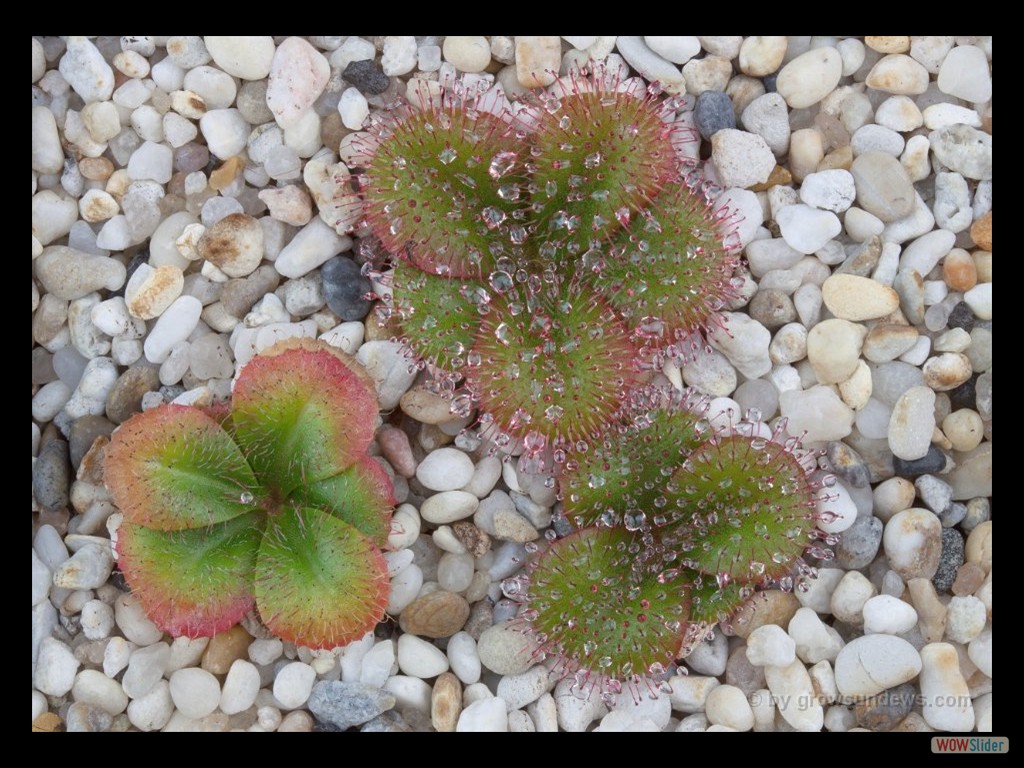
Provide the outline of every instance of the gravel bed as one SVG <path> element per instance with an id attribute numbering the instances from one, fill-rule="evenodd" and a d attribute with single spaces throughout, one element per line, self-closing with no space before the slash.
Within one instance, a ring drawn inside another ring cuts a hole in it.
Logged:
<path id="1" fill-rule="evenodd" d="M 477 36 L 151 37 L 33 37 L 32 66 L 33 731 L 557 731 L 992 731 L 992 204 L 991 37 Z M 686 150 L 702 158 L 744 257 L 739 294 L 697 358 L 662 369 L 664 381 L 706 392 L 719 419 L 757 409 L 772 427 L 780 417 L 837 479 L 830 530 L 842 535 L 807 591 L 760 593 L 741 620 L 720 629 L 664 675 L 661 696 L 582 696 L 514 621 L 519 607 L 501 588 L 552 530 L 558 499 L 550 478 L 523 472 L 432 389 L 376 314 L 358 243 L 367 235 L 349 168 L 357 168 L 361 132 L 395 99 L 430 100 L 458 80 L 517 109 L 530 90 L 548 86 L 590 60 L 686 97 L 675 120 L 694 131 Z M 150 622 L 120 576 L 110 537 L 119 517 L 103 484 L 100 456 L 109 434 L 134 413 L 167 402 L 203 405 L 226 399 L 240 367 L 277 339 L 319 337 L 355 356 L 373 376 L 385 420 L 373 449 L 392 471 L 398 504 L 387 556 L 392 580 L 387 622 L 347 647 L 318 652 L 273 638 L 255 616 L 212 638 L 171 638 Z"/>

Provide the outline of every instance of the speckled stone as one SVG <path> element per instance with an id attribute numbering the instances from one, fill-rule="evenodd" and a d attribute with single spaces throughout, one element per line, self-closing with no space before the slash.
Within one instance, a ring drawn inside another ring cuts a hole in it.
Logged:
<path id="1" fill-rule="evenodd" d="M 965 548 L 963 536 L 954 528 L 943 528 L 941 536 L 942 546 L 938 568 L 932 578 L 932 582 L 939 593 L 948 592 L 956 580 L 957 572 L 964 561 L 964 552 Z"/>
<path id="2" fill-rule="evenodd" d="M 722 91 L 708 90 L 703 92 L 697 97 L 694 111 L 696 123 L 701 136 L 705 139 L 710 139 L 713 134 L 724 128 L 736 128 L 735 111 L 729 95 Z"/>
<path id="3" fill-rule="evenodd" d="M 945 455 L 936 445 L 932 444 L 924 457 L 914 460 L 904 460 L 893 456 L 893 468 L 896 475 L 901 477 L 914 478 L 922 474 L 939 473 L 946 467 L 947 459 Z"/>
<path id="4" fill-rule="evenodd" d="M 908 682 L 887 690 L 878 695 L 856 702 L 854 709 L 857 725 L 875 731 L 887 732 L 896 727 L 909 713 L 912 709 L 916 699 L 917 691 L 915 687 Z"/>
<path id="5" fill-rule="evenodd" d="M 850 527 L 843 532 L 839 544 L 834 548 L 836 564 L 848 571 L 865 568 L 873 562 L 880 546 L 883 532 L 883 523 L 879 518 L 872 516 L 859 516 Z"/>

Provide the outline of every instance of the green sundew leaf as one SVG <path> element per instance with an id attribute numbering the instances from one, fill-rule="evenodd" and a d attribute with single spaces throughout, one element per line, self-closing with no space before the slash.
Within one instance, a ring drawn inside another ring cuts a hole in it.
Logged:
<path id="1" fill-rule="evenodd" d="M 635 217 L 628 229 L 619 233 L 596 282 L 633 329 L 641 327 L 658 334 L 664 343 L 672 343 L 695 333 L 704 332 L 712 315 L 720 309 L 734 292 L 729 281 L 738 262 L 738 255 L 727 250 L 722 243 L 722 236 L 707 204 L 680 181 L 665 191 L 648 210 L 648 216 Z"/>
<path id="2" fill-rule="evenodd" d="M 256 357 L 243 368 L 234 388 L 231 418 L 234 435 L 260 480 L 267 486 L 276 490 L 278 497 L 288 497 L 297 487 L 334 476 L 353 464 L 363 455 L 372 440 L 378 406 L 376 395 L 364 374 L 349 365 L 336 353 L 312 343 L 270 350 Z"/>
<path id="3" fill-rule="evenodd" d="M 599 91 L 574 93 L 563 97 L 560 111 L 544 114 L 536 132 L 536 143 L 540 150 L 535 162 L 533 202 L 542 206 L 535 219 L 538 223 L 538 236 L 574 243 L 579 254 L 584 254 L 594 241 L 602 242 L 624 225 L 659 192 L 667 180 L 677 174 L 679 164 L 671 140 L 672 128 L 662 120 L 655 102 L 622 92 Z"/>
<path id="4" fill-rule="evenodd" d="M 560 655 L 570 671 L 581 669 L 619 680 L 656 671 L 655 665 L 666 666 L 676 658 L 686 635 L 690 600 L 688 582 L 679 578 L 660 583 L 655 572 L 634 569 L 641 538 L 623 529 L 598 527 L 585 529 L 559 540 L 534 564 L 529 576 L 529 613 L 533 632 L 544 640 L 545 650 Z"/>
<path id="5" fill-rule="evenodd" d="M 749 588 L 734 581 L 720 587 L 714 577 L 685 569 L 680 577 L 696 585 L 692 589 L 691 621 L 704 623 L 711 625 L 728 620 L 738 612 L 746 603 L 748 599 L 744 594 L 744 590 Z"/>
<path id="6" fill-rule="evenodd" d="M 312 509 L 286 509 L 270 519 L 259 550 L 255 590 L 258 610 L 266 625 L 281 638 L 314 648 L 331 648 L 345 645 L 363 635 L 383 618 L 389 592 L 386 563 L 379 549 L 355 527 L 331 515 Z"/>
<path id="7" fill-rule="evenodd" d="M 510 213 L 525 203 L 519 201 L 523 166 L 518 160 L 519 147 L 509 138 L 511 131 L 509 125 L 490 114 L 466 109 L 444 107 L 413 112 L 391 127 L 392 134 L 382 143 L 366 169 L 367 216 L 374 233 L 391 253 L 402 254 L 426 272 L 457 277 L 479 277 L 489 272 L 500 249 L 509 245 Z"/>
<path id="8" fill-rule="evenodd" d="M 628 425 L 609 431 L 590 451 L 576 456 L 577 462 L 567 468 L 560 480 L 566 517 L 580 528 L 595 525 L 660 528 L 674 522 L 680 512 L 672 503 L 672 475 L 704 438 L 697 430 L 705 405 L 694 393 L 657 389 L 649 393 L 657 402 L 646 408 Z"/>
<path id="9" fill-rule="evenodd" d="M 175 636 L 210 636 L 233 626 L 253 607 L 253 579 L 257 552 L 261 537 L 260 519 L 255 512 L 200 529 L 176 531 L 157 531 L 126 521 L 119 528 L 117 546 L 120 569 L 151 620 L 163 630 Z"/>
<path id="10" fill-rule="evenodd" d="M 390 511 L 394 504 L 393 486 L 390 478 L 379 462 L 370 457 L 365 457 L 340 474 L 296 489 L 290 500 L 293 505 L 320 509 L 348 523 L 373 540 L 376 545 L 381 547 L 385 544 L 390 531 Z"/>
<path id="11" fill-rule="evenodd" d="M 408 263 L 399 261 L 396 265 L 393 274 L 393 295 L 404 337 L 418 356 L 445 370 L 454 370 L 464 364 L 465 356 L 471 345 L 482 318 L 477 306 L 470 299 L 479 300 L 483 284 L 476 281 L 455 279 L 429 274 Z"/>
<path id="12" fill-rule="evenodd" d="M 556 284 L 528 298 L 519 288 L 494 300 L 482 322 L 465 373 L 468 386 L 479 394 L 482 409 L 494 415 L 496 424 L 507 433 L 520 437 L 535 432 L 551 442 L 558 438 L 571 442 L 596 440 L 622 406 L 627 392 L 637 381 L 636 350 L 629 335 L 602 298 L 570 283 Z"/>
<path id="13" fill-rule="evenodd" d="M 803 469 L 795 457 L 780 444 L 767 439 L 733 435 L 714 439 L 697 449 L 673 478 L 678 490 L 675 503 L 692 514 L 692 520 L 699 532 L 693 539 L 696 545 L 685 555 L 699 571 L 717 577 L 725 573 L 733 582 L 756 583 L 768 578 L 777 578 L 787 573 L 810 543 L 809 534 L 814 527 L 813 493 Z"/>
<path id="14" fill-rule="evenodd" d="M 224 521 L 250 511 L 263 495 L 256 478 L 233 439 L 213 418 L 196 408 L 168 404 L 137 414 L 119 427 L 106 450 L 104 465 L 105 481 L 115 503 L 130 521 L 161 530 L 175 530 L 197 528 Z"/>

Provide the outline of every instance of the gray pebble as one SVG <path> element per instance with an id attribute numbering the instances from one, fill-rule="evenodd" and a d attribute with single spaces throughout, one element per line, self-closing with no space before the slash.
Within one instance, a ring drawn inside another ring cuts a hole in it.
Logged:
<path id="1" fill-rule="evenodd" d="M 75 702 L 68 708 L 65 718 L 67 732 L 105 732 L 110 730 L 113 720 L 112 716 L 107 712 L 97 707 L 91 706 L 83 702 Z"/>
<path id="2" fill-rule="evenodd" d="M 973 330 L 976 320 L 974 313 L 965 302 L 959 301 L 952 309 L 947 319 L 947 326 L 950 328 L 959 328 L 969 332 Z"/>
<path id="3" fill-rule="evenodd" d="M 941 535 L 942 546 L 938 568 L 932 579 L 933 584 L 937 592 L 942 593 L 949 591 L 957 575 L 957 571 L 964 561 L 964 540 L 960 532 L 953 528 L 943 528 Z"/>
<path id="4" fill-rule="evenodd" d="M 483 632 L 494 624 L 493 611 L 493 606 L 489 600 L 482 600 L 472 605 L 470 616 L 463 627 L 463 631 L 467 632 L 473 639 L 478 641 Z"/>
<path id="5" fill-rule="evenodd" d="M 912 709 L 917 697 L 917 691 L 913 685 L 907 683 L 884 691 L 878 695 L 857 702 L 854 709 L 857 725 L 874 731 L 888 732 L 897 726 L 909 713 Z"/>
<path id="6" fill-rule="evenodd" d="M 790 297 L 781 291 L 773 289 L 759 290 L 751 300 L 749 306 L 749 315 L 770 330 L 775 330 L 796 319 L 796 310 Z"/>
<path id="7" fill-rule="evenodd" d="M 991 421 L 992 417 L 992 372 L 989 370 L 978 377 L 976 384 L 976 401 L 977 411 L 984 421 Z"/>
<path id="8" fill-rule="evenodd" d="M 731 129 L 736 128 L 735 113 L 732 101 L 724 91 L 705 90 L 697 96 L 695 107 L 695 119 L 699 132 L 704 139 L 710 139 L 713 134 L 722 129 Z"/>
<path id="9" fill-rule="evenodd" d="M 373 60 L 366 59 L 358 61 L 353 61 L 349 63 L 343 73 L 343 78 L 365 94 L 372 95 L 383 93 L 389 87 L 390 79 Z"/>
<path id="10" fill-rule="evenodd" d="M 836 273 L 848 274 L 865 277 L 870 277 L 874 271 L 880 259 L 883 247 L 883 243 L 880 236 L 876 235 L 854 248 L 852 252 L 836 270 Z"/>
<path id="11" fill-rule="evenodd" d="M 846 484 L 854 487 L 863 488 L 870 484 L 871 474 L 867 465 L 858 452 L 841 441 L 832 441 L 826 447 L 826 457 L 834 474 Z"/>
<path id="12" fill-rule="evenodd" d="M 411 732 L 412 729 L 399 712 L 393 710 L 389 710 L 367 722 L 360 727 L 360 732 L 369 732 L 373 733 L 388 732 Z"/>
<path id="13" fill-rule="evenodd" d="M 234 317 L 242 318 L 249 312 L 254 304 L 265 295 L 274 291 L 278 286 L 281 277 L 272 266 L 266 265 L 257 268 L 253 273 L 244 278 L 232 279 L 225 284 L 220 301 L 225 310 Z"/>
<path id="14" fill-rule="evenodd" d="M 961 529 L 968 533 L 980 524 L 991 518 L 991 509 L 989 500 L 984 497 L 976 497 L 967 502 L 965 515 L 961 523 Z"/>
<path id="15" fill-rule="evenodd" d="M 746 654 L 746 646 L 742 645 L 735 648 L 730 655 L 727 662 L 725 674 L 725 683 L 741 689 L 748 697 L 752 692 L 766 687 L 764 667 L 752 665 Z"/>
<path id="16" fill-rule="evenodd" d="M 839 543 L 835 548 L 835 558 L 837 565 L 846 570 L 855 570 L 867 567 L 872 563 L 878 551 L 881 541 L 884 526 L 879 518 L 872 516 L 858 516 L 850 528 L 843 532 Z"/>
<path id="17" fill-rule="evenodd" d="M 930 474 L 926 474 L 918 477 L 914 482 L 917 494 L 928 509 L 939 515 L 947 508 L 952 500 L 953 491 L 949 484 Z"/>
<path id="18" fill-rule="evenodd" d="M 915 326 L 923 323 L 925 310 L 924 303 L 924 297 L 923 280 L 917 271 L 912 269 L 905 269 L 898 273 L 892 286 L 900 297 L 900 306 L 908 321 Z"/>
<path id="19" fill-rule="evenodd" d="M 316 719 L 343 729 L 362 724 L 393 708 L 396 702 L 393 695 L 379 688 L 363 683 L 335 681 L 321 681 L 315 685 L 307 703 L 308 707 Z"/>
<path id="20" fill-rule="evenodd" d="M 362 320 L 369 313 L 370 303 L 364 296 L 372 289 L 370 280 L 361 274 L 359 265 L 349 257 L 337 256 L 324 263 L 321 269 L 324 297 L 329 308 L 344 321 L 353 321 Z"/>
<path id="21" fill-rule="evenodd" d="M 128 369 L 119 377 L 108 395 L 105 407 L 107 418 L 116 425 L 122 423 L 134 414 L 141 411 L 141 402 L 144 395 L 148 392 L 156 390 L 160 386 L 158 370 L 147 365 L 138 365 Z"/>
<path id="22" fill-rule="evenodd" d="M 101 436 L 109 437 L 115 427 L 113 423 L 101 416 L 86 415 L 77 419 L 72 423 L 69 433 L 69 448 L 71 464 L 77 470 L 83 457 L 92 446 L 96 439 Z"/>
<path id="23" fill-rule="evenodd" d="M 68 443 L 60 439 L 53 439 L 46 443 L 33 465 L 33 492 L 37 502 L 44 511 L 55 512 L 67 508 L 69 501 L 69 490 L 72 477 L 72 470 L 69 458 Z"/>
<path id="24" fill-rule="evenodd" d="M 907 478 L 913 478 L 923 474 L 940 472 L 947 466 L 947 457 L 938 447 L 932 444 L 923 458 L 914 460 L 905 460 L 893 456 L 893 468 L 896 475 Z"/>
<path id="25" fill-rule="evenodd" d="M 951 502 L 942 512 L 938 514 L 940 521 L 945 528 L 950 528 L 955 526 L 963 521 L 967 514 L 968 508 L 966 505 L 960 502 Z"/>

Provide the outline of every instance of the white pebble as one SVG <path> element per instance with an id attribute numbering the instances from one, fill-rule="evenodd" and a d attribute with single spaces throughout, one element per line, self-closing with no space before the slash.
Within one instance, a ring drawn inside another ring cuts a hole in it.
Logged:
<path id="1" fill-rule="evenodd" d="M 447 647 L 447 654 L 452 672 L 457 676 L 462 683 L 469 685 L 479 681 L 481 673 L 481 664 L 475 640 L 466 631 L 459 631 L 449 639 Z"/>
<path id="2" fill-rule="evenodd" d="M 64 643 L 52 637 L 48 637 L 43 639 L 40 645 L 33 684 L 35 688 L 45 694 L 52 696 L 64 696 L 72 689 L 80 663 L 70 648 Z"/>
<path id="3" fill-rule="evenodd" d="M 222 712 L 228 715 L 236 714 L 244 711 L 254 704 L 261 685 L 261 680 L 259 671 L 255 665 L 242 659 L 237 659 L 232 664 L 224 680 L 219 706 Z"/>
<path id="4" fill-rule="evenodd" d="M 709 693 L 706 704 L 706 716 L 711 724 L 726 726 L 737 731 L 750 731 L 754 725 L 754 714 L 744 692 L 740 689 L 731 685 L 720 685 Z"/>
<path id="5" fill-rule="evenodd" d="M 458 449 L 445 447 L 437 449 L 428 454 L 418 465 L 416 471 L 416 477 L 427 488 L 437 491 L 453 491 L 463 487 L 471 480 L 474 470 L 473 462 L 468 455 Z"/>
<path id="6" fill-rule="evenodd" d="M 474 702 L 461 711 L 456 727 L 456 732 L 508 732 L 508 711 L 504 701 L 500 698 L 494 697 L 479 700 Z"/>
<path id="7" fill-rule="evenodd" d="M 400 668 L 405 674 L 422 679 L 433 678 L 448 670 L 449 666 L 448 660 L 442 651 L 432 644 L 414 635 L 404 634 L 398 639 L 397 654 L 397 659 Z"/>
<path id="8" fill-rule="evenodd" d="M 763 666 L 770 665 L 784 667 L 792 663 L 795 657 L 796 643 L 782 628 L 772 624 L 768 624 L 757 628 L 747 637 L 746 655 L 750 663 L 756 666 Z"/>
<path id="9" fill-rule="evenodd" d="M 220 684 L 215 676 L 206 670 L 196 667 L 173 671 L 169 680 L 171 697 L 180 714 L 193 719 L 200 719 L 212 713 L 219 705 L 221 694 Z"/>
<path id="10" fill-rule="evenodd" d="M 874 696 L 882 691 L 913 679 L 921 670 L 921 657 L 916 649 L 908 642 L 898 637 L 882 634 L 872 634 L 853 639 L 839 652 L 834 665 L 836 682 L 839 692 L 845 696 Z"/>
<path id="11" fill-rule="evenodd" d="M 296 661 L 286 665 L 278 671 L 273 688 L 274 697 L 285 709 L 294 709 L 303 705 L 309 697 L 316 677 L 316 672 L 311 666 L 300 661 Z"/>
<path id="12" fill-rule="evenodd" d="M 974 727 L 975 719 L 969 688 L 960 670 L 959 658 L 955 647 L 947 643 L 931 643 L 921 649 L 920 691 L 923 699 L 921 712 L 927 724 L 936 729 L 944 731 L 961 732 L 969 731 Z"/>
<path id="13" fill-rule="evenodd" d="M 196 327 L 203 307 L 200 301 L 194 297 L 185 295 L 178 297 L 162 314 L 150 332 L 144 343 L 144 350 L 147 360 L 153 363 L 164 363 L 174 346 L 188 337 Z"/>
<path id="14" fill-rule="evenodd" d="M 865 602 L 862 609 L 865 634 L 883 634 L 898 635 L 907 632 L 917 625 L 918 619 L 917 613 L 913 606 L 902 600 L 886 594 L 873 596 Z"/>

